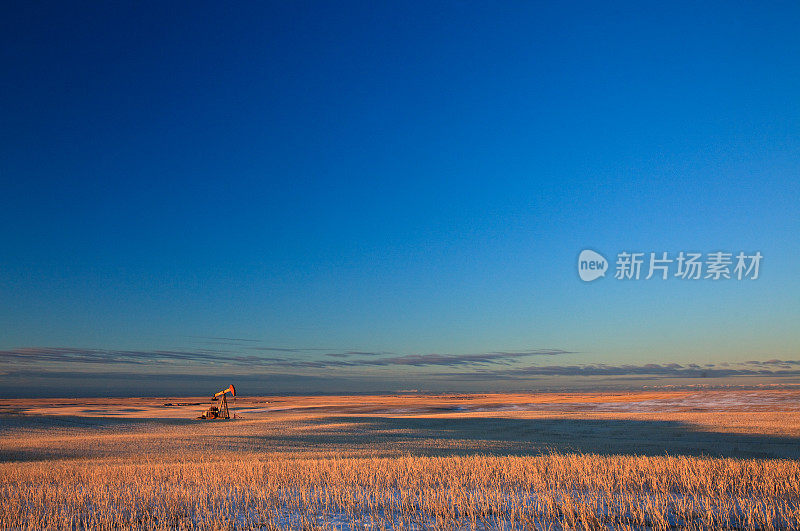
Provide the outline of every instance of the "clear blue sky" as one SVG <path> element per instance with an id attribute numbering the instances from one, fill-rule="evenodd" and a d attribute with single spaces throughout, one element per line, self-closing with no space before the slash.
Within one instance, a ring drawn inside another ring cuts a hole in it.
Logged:
<path id="1" fill-rule="evenodd" d="M 32 394 L 128 393 L 157 395 L 162 388 L 193 394 L 237 376 L 254 392 L 315 392 L 420 389 L 494 390 L 579 385 L 608 377 L 635 383 L 670 378 L 697 379 L 696 364 L 715 377 L 747 379 L 757 366 L 765 378 L 798 378 L 800 354 L 800 213 L 800 9 L 795 2 L 618 4 L 321 2 L 73 4 L 21 2 L 0 7 L 0 383 L 24 385 Z M 618 251 L 762 252 L 760 279 L 748 281 L 579 281 L 575 260 L 583 248 L 594 248 L 613 260 Z"/>

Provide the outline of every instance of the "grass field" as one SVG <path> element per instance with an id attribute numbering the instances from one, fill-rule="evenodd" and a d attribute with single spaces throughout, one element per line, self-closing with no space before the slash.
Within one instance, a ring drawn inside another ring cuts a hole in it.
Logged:
<path id="1" fill-rule="evenodd" d="M 763 390 L 605 394 L 283 397 L 237 399 L 237 420 L 195 421 L 208 399 L 72 399 L 0 400 L 0 528 L 109 529 L 113 528 L 304 529 L 449 529 L 673 528 L 793 529 L 800 526 L 800 392 L 792 390 Z"/>

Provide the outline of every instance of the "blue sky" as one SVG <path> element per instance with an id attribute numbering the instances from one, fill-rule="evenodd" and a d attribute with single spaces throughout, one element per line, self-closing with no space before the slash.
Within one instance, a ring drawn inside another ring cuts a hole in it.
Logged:
<path id="1" fill-rule="evenodd" d="M 155 393 L 154 384 L 192 394 L 215 384 L 195 377 L 244 378 L 252 392 L 336 392 L 414 389 L 494 390 L 683 381 L 745 382 L 800 381 L 792 361 L 800 359 L 798 249 L 800 182 L 800 9 L 793 3 L 546 4 L 542 3 L 269 3 L 238 5 L 202 3 L 76 6 L 57 3 L 5 5 L 0 14 L 0 91 L 0 382 L 24 386 L 32 394 Z M 754 281 L 579 281 L 575 260 L 583 248 L 597 249 L 613 261 L 617 252 L 762 252 L 761 278 Z"/>

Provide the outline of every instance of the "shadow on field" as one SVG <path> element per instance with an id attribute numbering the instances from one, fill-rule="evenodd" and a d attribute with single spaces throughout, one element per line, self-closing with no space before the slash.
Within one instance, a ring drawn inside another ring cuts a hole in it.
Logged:
<path id="1" fill-rule="evenodd" d="M 103 416 L 92 417 L 88 416 L 53 415 L 38 415 L 0 414 L 0 434 L 13 429 L 26 428 L 76 428 L 99 429 L 116 429 L 128 427 L 133 427 L 157 424 L 162 425 L 191 425 L 195 423 L 195 419 L 177 418 L 160 418 L 150 417 L 146 418 Z"/>
<path id="2" fill-rule="evenodd" d="M 573 452 L 607 454 L 670 455 L 704 455 L 716 457 L 761 458 L 800 458 L 800 439 L 793 437 L 699 431 L 690 425 L 673 421 L 648 421 L 609 419 L 539 419 L 471 418 L 329 417 L 319 421 L 326 423 L 344 422 L 356 425 L 340 434 L 310 432 L 297 439 L 296 444 L 327 446 L 345 445 L 349 448 L 367 448 L 384 445 L 414 453 L 453 454 L 487 453 L 498 454 L 539 454 L 545 452 Z M 288 437 L 279 437 L 284 443 Z"/>
<path id="3" fill-rule="evenodd" d="M 645 421 L 625 419 L 524 419 L 504 418 L 347 416 L 341 415 L 307 418 L 273 418 L 234 420 L 209 423 L 192 419 L 158 418 L 114 418 L 0 415 L 0 462 L 64 458 L 113 457 L 121 458 L 148 455 L 187 455 L 192 451 L 210 452 L 221 451 L 252 453 L 285 452 L 391 456 L 409 453 L 416 455 L 467 455 L 471 454 L 530 455 L 552 452 L 570 452 L 603 454 L 674 455 L 749 458 L 800 458 L 800 438 L 781 436 L 701 431 L 687 424 L 674 421 Z"/>
<path id="4" fill-rule="evenodd" d="M 195 421 L 186 419 L 166 418 L 87 417 L 83 416 L 0 414 L 0 462 L 43 460 L 105 455 L 116 451 L 116 446 L 109 452 L 104 452 L 102 437 L 123 434 L 154 426 L 165 427 L 191 426 Z M 121 448 L 120 455 L 130 454 L 129 449 Z"/>

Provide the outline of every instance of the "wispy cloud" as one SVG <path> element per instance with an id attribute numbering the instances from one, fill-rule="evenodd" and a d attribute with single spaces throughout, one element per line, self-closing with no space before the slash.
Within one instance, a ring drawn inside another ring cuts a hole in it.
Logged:
<path id="1" fill-rule="evenodd" d="M 252 347 L 244 347 L 250 350 L 269 352 L 298 353 L 313 353 L 333 351 L 338 349 L 328 348 L 300 348 L 286 347 L 264 346 Z"/>
<path id="2" fill-rule="evenodd" d="M 228 352 L 206 349 L 184 350 L 127 350 L 85 349 L 66 347 L 32 347 L 7 350 L 0 350 L 0 361 L 12 363 L 38 364 L 45 363 L 94 364 L 106 364 L 111 365 L 120 364 L 147 365 L 171 363 L 227 363 L 243 365 L 252 364 L 265 364 L 283 361 L 283 358 L 270 358 L 258 356 L 232 354 Z"/>
<path id="3" fill-rule="evenodd" d="M 188 336 L 190 337 L 198 339 L 210 340 L 222 342 L 241 343 L 257 343 L 262 341 L 258 339 L 244 338 L 221 337 L 213 336 Z"/>
<path id="4" fill-rule="evenodd" d="M 534 356 L 552 356 L 572 353 L 567 351 L 558 349 L 544 349 L 542 350 L 531 350 L 511 352 L 490 352 L 474 354 L 459 354 L 451 355 L 429 354 L 417 354 L 374 359 L 359 360 L 352 363 L 360 365 L 385 366 L 391 365 L 412 366 L 418 367 L 423 366 L 456 366 L 497 363 L 506 363 L 513 359 Z"/>
<path id="5" fill-rule="evenodd" d="M 390 353 L 353 351 L 337 353 L 329 353 L 325 356 L 340 358 L 346 358 L 357 357 L 357 359 L 318 360 L 284 361 L 275 363 L 275 366 L 301 368 L 381 367 L 396 366 L 416 367 L 433 366 L 455 367 L 462 366 L 473 366 L 477 367 L 489 364 L 509 364 L 513 359 L 534 356 L 553 356 L 573 353 L 559 349 L 536 349 L 530 350 L 508 352 L 502 351 L 471 354 L 424 354 L 394 355 Z"/>
<path id="6" fill-rule="evenodd" d="M 349 351 L 345 352 L 337 352 L 327 353 L 324 355 L 331 357 L 341 358 L 345 358 L 355 356 L 379 356 L 394 355 L 394 353 L 388 352 L 381 352 L 359 351 Z"/>

